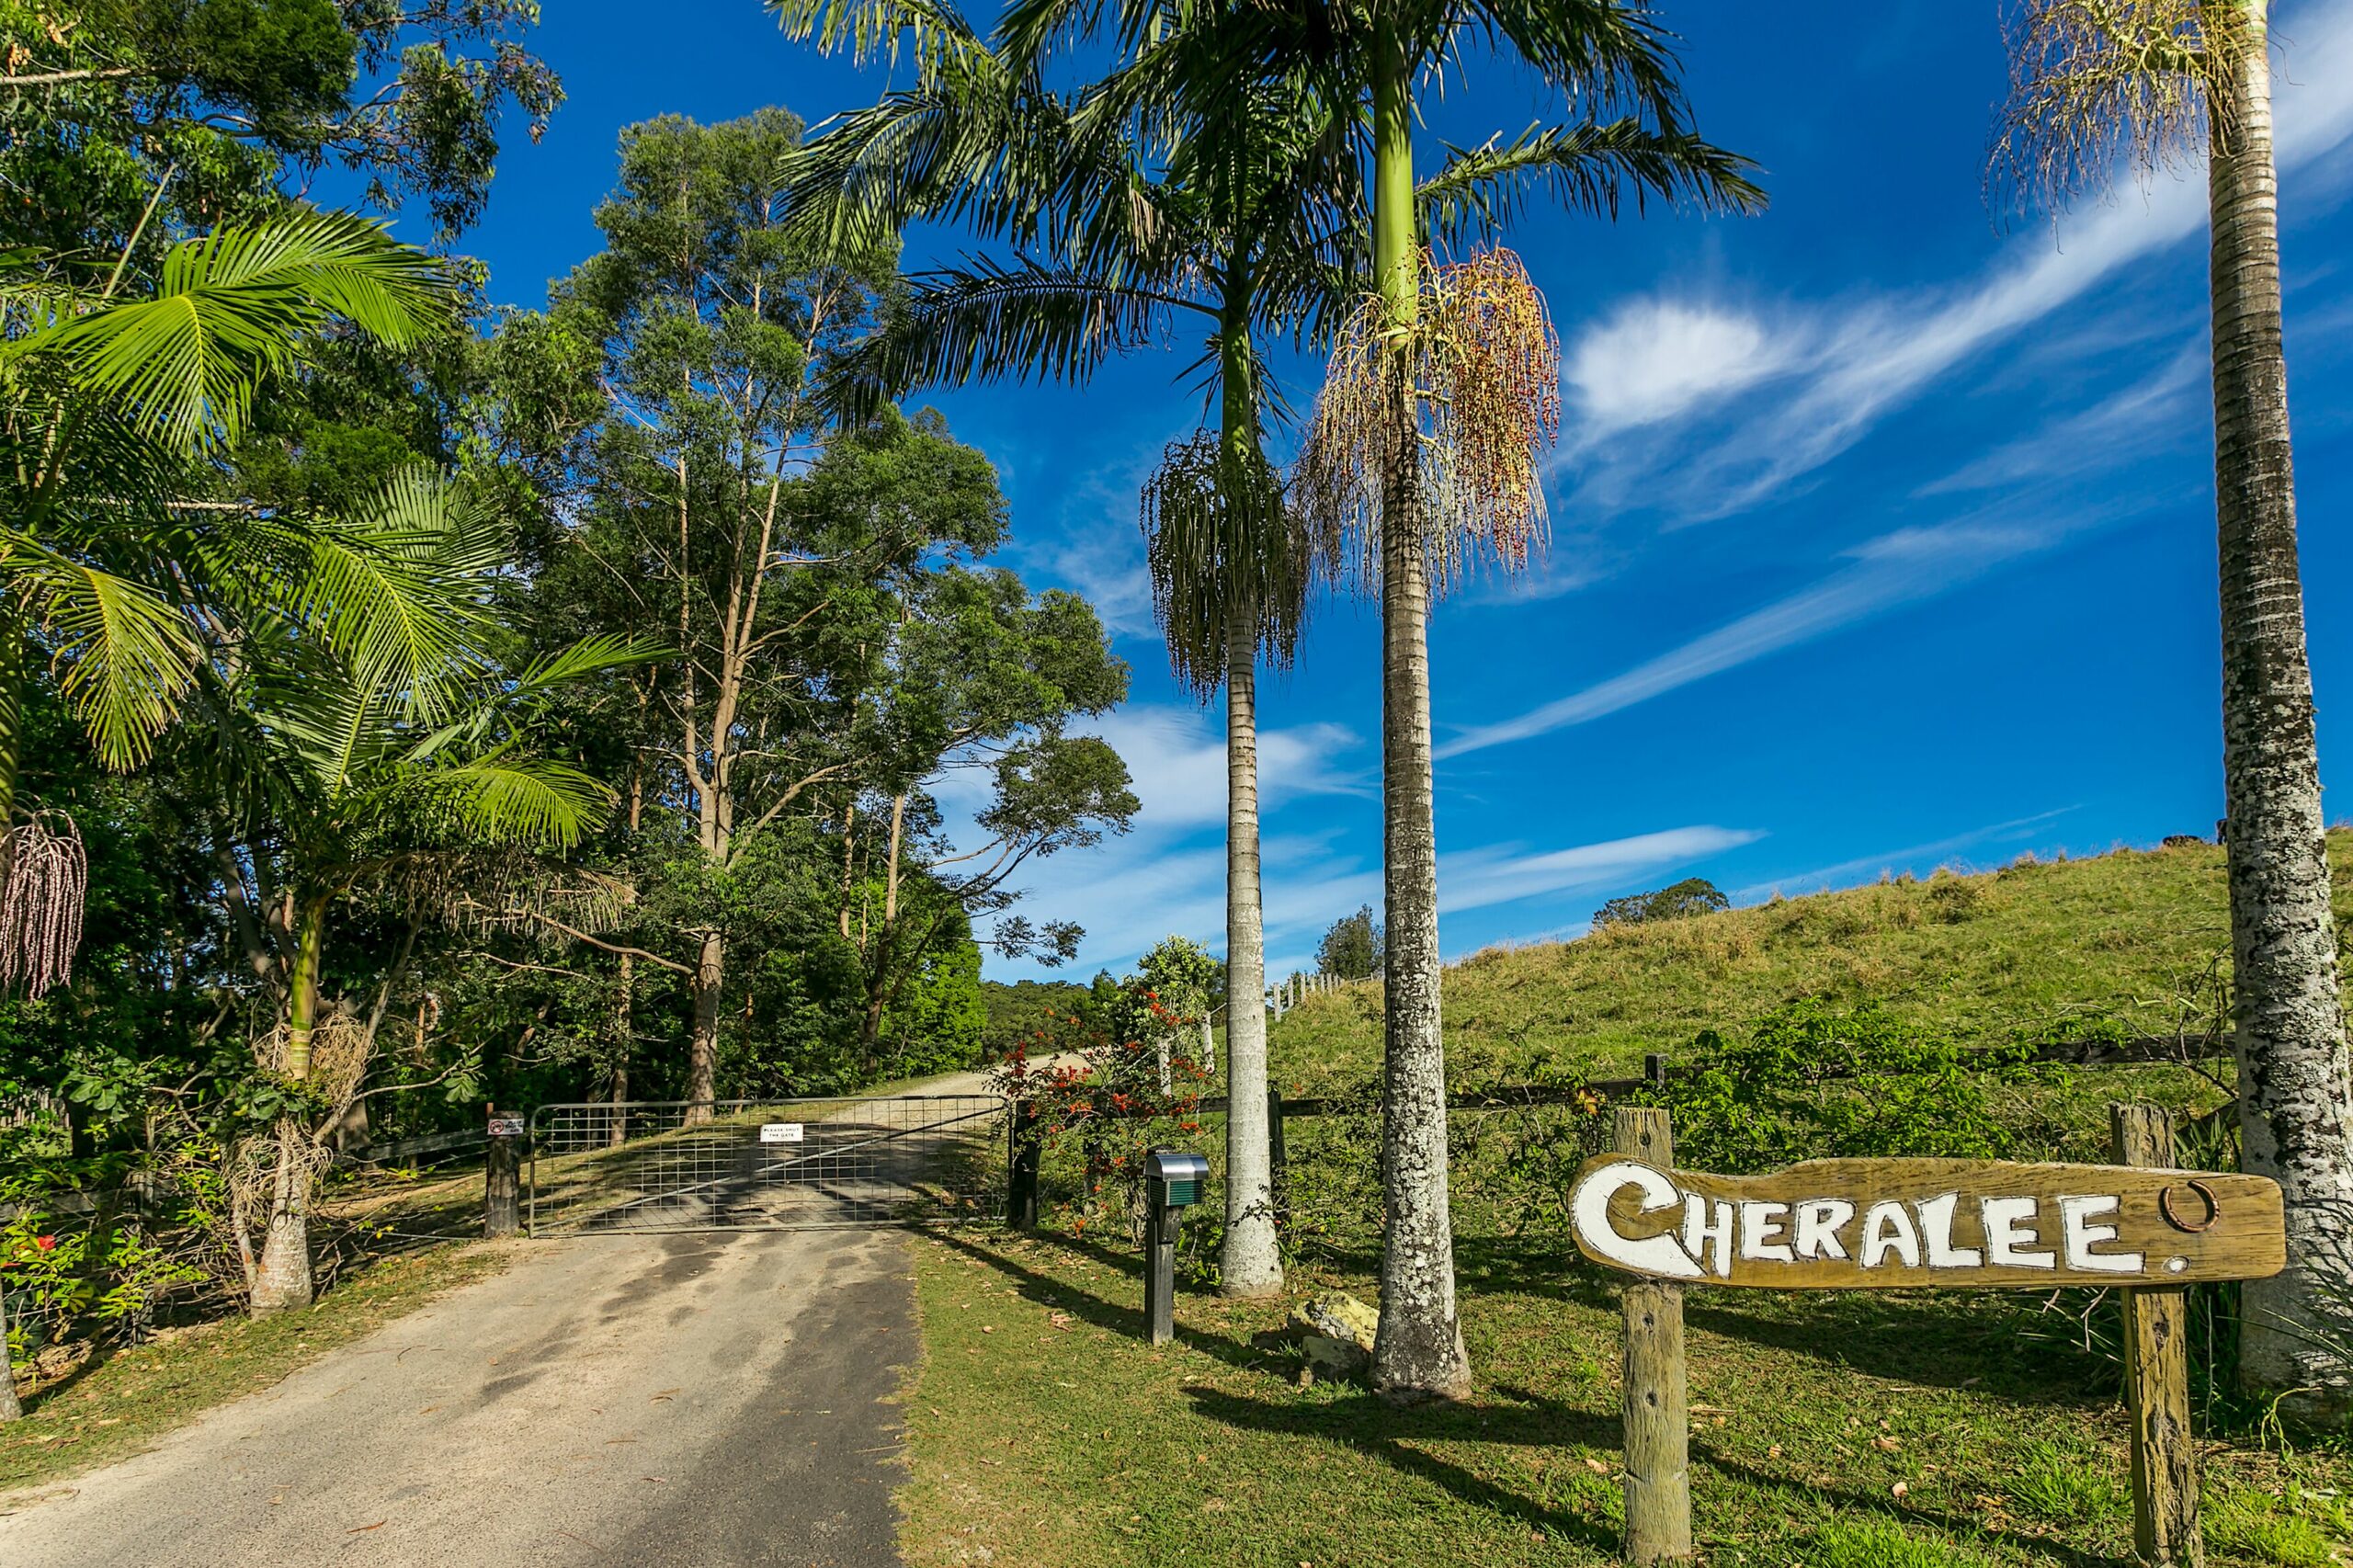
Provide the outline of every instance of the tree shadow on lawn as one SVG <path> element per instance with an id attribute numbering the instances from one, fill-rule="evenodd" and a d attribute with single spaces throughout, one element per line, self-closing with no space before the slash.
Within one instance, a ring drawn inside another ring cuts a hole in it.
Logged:
<path id="1" fill-rule="evenodd" d="M 1869 1376 L 1921 1387 L 1966 1388 L 1984 1396 L 2032 1404 L 2071 1404 L 2095 1401 L 2112 1392 L 2120 1371 L 2113 1363 L 2056 1337 L 2069 1321 L 2057 1315 L 2040 1319 L 2010 1301 L 1908 1294 L 1840 1293 L 1790 1301 L 1766 1300 L 1755 1292 L 1687 1290 L 1686 1327 Z"/>
<path id="2" fill-rule="evenodd" d="M 1849 1515 L 1870 1515 L 1894 1522 L 1933 1528 L 1961 1540 L 1983 1540 L 2016 1546 L 2073 1568 L 2114 1568 L 2117 1563 L 2134 1561 L 2128 1551 L 2120 1555 L 2075 1546 L 2042 1535 L 1987 1528 L 1983 1520 L 1938 1508 L 1894 1501 L 1881 1494 L 1836 1485 L 1819 1485 L 1794 1477 L 1772 1474 L 1724 1455 L 1704 1441 L 1694 1439 L 1690 1450 L 1695 1471 L 1701 1465 L 1751 1487 L 1837 1506 Z M 1693 1481 L 1695 1515 L 1706 1500 L 1706 1478 L 1696 1473 Z M 1983 1483 L 1989 1487 L 1998 1484 L 1999 1477 L 1987 1476 Z"/>
<path id="3" fill-rule="evenodd" d="M 1418 1445 L 1446 1442 L 1615 1449 L 1621 1440 L 1620 1421 L 1569 1407 L 1518 1388 L 1498 1385 L 1486 1392 L 1511 1403 L 1490 1403 L 1483 1399 L 1399 1408 L 1364 1391 L 1340 1400 L 1312 1403 L 1262 1400 L 1199 1386 L 1185 1390 L 1198 1414 L 1221 1425 L 1287 1437 L 1316 1439 L 1377 1456 L 1395 1470 L 1434 1484 L 1470 1506 L 1560 1540 L 1574 1540 L 1602 1552 L 1614 1553 L 1620 1545 L 1616 1531 L 1579 1514 L 1564 1512 L 1428 1451 Z"/>
<path id="4" fill-rule="evenodd" d="M 1071 1282 L 1029 1267 L 1000 1252 L 948 1232 L 935 1232 L 932 1238 L 1016 1281 L 1023 1297 L 1041 1305 L 1063 1309 L 1090 1324 L 1121 1335 L 1142 1339 L 1146 1330 L 1142 1310 L 1107 1301 Z M 1272 1353 L 1254 1339 L 1202 1330 L 1178 1323 L 1176 1338 L 1186 1346 L 1243 1370 L 1274 1372 Z M 1100 1244 L 1048 1232 L 1021 1236 L 1024 1243 L 1047 1246 L 1101 1265 L 1141 1282 L 1142 1260 Z"/>

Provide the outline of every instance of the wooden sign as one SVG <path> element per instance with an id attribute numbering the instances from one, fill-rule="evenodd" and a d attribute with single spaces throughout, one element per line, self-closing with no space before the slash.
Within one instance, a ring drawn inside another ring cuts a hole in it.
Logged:
<path id="1" fill-rule="evenodd" d="M 1844 1159 L 1810 1162 L 1756 1176 L 1728 1176 L 1660 1168 L 1618 1153 L 1587 1160 L 1570 1191 L 1572 1228 L 1581 1251 L 1603 1266 L 1655 1279 L 1765 1289 L 1959 1289 L 2161 1285 L 2270 1277 L 2285 1266 L 2281 1193 L 2269 1178 L 2209 1171 L 1929 1159 Z"/>

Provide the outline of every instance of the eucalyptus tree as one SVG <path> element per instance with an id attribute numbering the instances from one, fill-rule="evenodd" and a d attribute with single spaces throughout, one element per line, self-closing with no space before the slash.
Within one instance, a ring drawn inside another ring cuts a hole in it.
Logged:
<path id="1" fill-rule="evenodd" d="M 0 512 L 0 982 L 40 991 L 63 977 L 78 935 L 81 854 L 68 818 L 17 810 L 23 690 L 34 661 L 46 663 L 101 762 L 119 770 L 142 764 L 187 693 L 199 664 L 201 633 L 236 579 L 279 565 L 274 534 L 234 501 L 208 501 L 225 455 L 248 427 L 261 388 L 317 357 L 320 333 L 340 322 L 390 347 L 410 347 L 451 327 L 454 292 L 442 267 L 358 217 L 307 211 L 186 240 L 165 250 L 150 284 L 131 270 L 130 246 L 97 281 L 78 286 L 21 256 L 0 278 L 0 457 L 14 482 Z"/>
<path id="2" fill-rule="evenodd" d="M 1142 0 L 1021 0 L 1008 15 L 1005 33 L 1029 60 L 1103 30 L 1107 9 L 1122 62 L 1112 94 L 1138 118 L 1220 119 L 1261 83 L 1290 80 L 1345 110 L 1352 147 L 1368 174 L 1371 297 L 1338 322 L 1328 381 L 1302 453 L 1298 491 L 1312 527 L 1336 557 L 1354 553 L 1379 591 L 1382 611 L 1385 925 L 1384 1176 L 1387 1199 L 1374 1385 L 1394 1399 L 1460 1395 L 1470 1386 L 1454 1293 L 1448 1178 L 1427 626 L 1430 600 L 1475 555 L 1521 564 L 1543 521 L 1533 453 L 1558 416 L 1557 348 L 1540 301 L 1516 259 L 1496 252 L 1432 274 L 1424 259 L 1430 241 L 1499 227 L 1533 193 L 1600 216 L 1651 199 L 1745 210 L 1762 205 L 1747 161 L 1710 145 L 1689 129 L 1670 40 L 1643 6 L 1619 0 L 1278 0 L 1192 17 Z M 1413 134 L 1419 94 L 1481 46 L 1518 60 L 1574 102 L 1574 119 L 1451 153 L 1431 188 L 1415 181 Z"/>
<path id="3" fill-rule="evenodd" d="M 536 141 L 563 96 L 555 74 L 527 47 L 540 11 L 536 0 L 45 0 L 0 11 L 0 181 L 15 197 L 0 213 L 0 245 L 34 244 L 69 263 L 90 253 L 110 254 L 158 195 L 165 232 L 245 222 L 282 207 L 286 190 L 306 187 L 324 165 L 336 165 L 364 184 L 367 205 L 388 212 L 418 199 L 445 236 L 466 227 L 482 212 L 506 122 L 518 111 Z"/>
<path id="4" fill-rule="evenodd" d="M 998 908 L 1002 883 L 972 873 L 999 852 L 1033 856 L 1120 824 L 1133 809 L 1123 766 L 1100 740 L 1063 733 L 1072 716 L 1103 710 L 1124 695 L 1125 678 L 1090 608 L 1070 596 L 1030 596 L 1012 575 L 976 564 L 1004 539 L 1006 506 L 985 459 L 951 439 L 937 417 L 883 416 L 835 431 L 813 393 L 817 378 L 869 340 L 901 292 L 887 246 L 822 244 L 796 227 L 786 181 L 799 156 L 801 125 L 782 110 L 710 127 L 670 117 L 625 133 L 619 186 L 597 214 L 608 245 L 557 290 L 547 317 L 517 317 L 502 335 L 541 387 L 517 417 L 551 422 L 565 451 L 553 469 L 575 506 L 534 592 L 551 620 L 635 625 L 675 650 L 618 720 L 645 737 L 642 807 L 678 819 L 691 846 L 663 876 L 700 884 L 699 915 L 649 941 L 575 928 L 574 937 L 678 977 L 691 998 L 685 1098 L 704 1106 L 714 1099 L 729 971 L 730 914 L 748 894 L 763 836 L 839 809 L 842 864 L 852 869 L 875 837 L 861 798 L 899 802 L 887 855 L 926 851 L 903 832 L 915 797 L 949 757 L 984 752 L 994 763 L 978 826 L 989 844 L 948 875 L 966 910 Z M 869 1045 L 899 966 L 921 954 L 892 905 L 892 933 L 865 945 Z"/>
<path id="5" fill-rule="evenodd" d="M 2353 1297 L 2353 1105 L 2303 612 L 2284 356 L 2268 0 L 2021 0 L 2007 26 L 2013 83 L 1993 157 L 1994 175 L 2052 210 L 2109 182 L 2124 161 L 2143 174 L 2204 153 L 2210 208 L 2211 335 L 2222 633 L 2223 756 L 2240 1133 L 2245 1168 L 2278 1179 L 2285 1195 L 2290 1263 L 2279 1276 L 2245 1286 L 2240 1375 L 2254 1390 L 2294 1392 L 2308 1406 L 2341 1412 L 2353 1393 L 2343 1318 Z"/>
<path id="6" fill-rule="evenodd" d="M 232 1144 L 227 1184 L 234 1237 L 256 1315 L 309 1303 L 313 1290 L 308 1221 L 325 1135 L 365 1089 L 379 1028 L 421 927 L 438 919 L 499 912 L 518 897 L 545 897 L 552 881 L 536 857 L 570 846 L 605 813 L 613 792 L 572 764 L 543 754 L 542 714 L 551 689 L 645 657 L 613 638 L 590 639 L 516 669 L 502 662 L 494 601 L 507 561 L 506 533 L 429 470 L 399 473 L 357 518 L 315 520 L 290 543 L 300 576 L 265 588 L 237 639 L 204 672 L 217 787 L 236 830 L 221 852 L 223 892 L 239 948 L 263 986 L 253 1051 L 270 1087 L 256 1098 L 269 1134 Z M 366 1005 L 326 997 L 335 931 L 347 907 L 377 900 L 401 911 L 410 932 Z"/>

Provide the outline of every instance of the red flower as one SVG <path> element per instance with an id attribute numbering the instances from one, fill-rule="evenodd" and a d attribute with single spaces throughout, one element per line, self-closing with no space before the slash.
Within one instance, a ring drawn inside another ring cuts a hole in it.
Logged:
<path id="1" fill-rule="evenodd" d="M 53 1250 L 57 1243 L 57 1237 L 53 1234 L 46 1234 L 34 1237 L 34 1244 L 39 1250 L 45 1251 Z"/>

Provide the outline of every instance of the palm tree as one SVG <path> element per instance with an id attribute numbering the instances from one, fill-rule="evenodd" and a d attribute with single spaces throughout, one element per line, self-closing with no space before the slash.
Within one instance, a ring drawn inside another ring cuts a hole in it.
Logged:
<path id="1" fill-rule="evenodd" d="M 836 243 L 925 215 L 960 216 L 984 236 L 1014 244 L 1013 262 L 983 260 L 918 278 L 906 317 L 849 366 L 850 408 L 926 383 L 1029 377 L 1084 381 L 1110 352 L 1166 335 L 1176 317 L 1197 318 L 1209 338 L 1200 364 L 1220 414 L 1218 429 L 1170 446 L 1140 504 L 1157 611 L 1177 680 L 1203 701 L 1224 687 L 1228 723 L 1228 1093 L 1226 1221 L 1220 1275 L 1227 1295 L 1263 1296 L 1281 1288 L 1267 1113 L 1267 1071 L 1257 812 L 1256 677 L 1260 657 L 1286 668 L 1305 619 L 1310 564 L 1262 446 L 1268 400 L 1253 330 L 1297 330 L 1330 303 L 1350 226 L 1353 169 L 1312 97 L 1260 92 L 1234 124 L 1177 135 L 1155 165 L 1117 119 L 1090 115 L 1086 92 L 1067 102 L 947 12 L 934 24 L 953 46 L 933 50 L 920 84 L 843 121 L 812 144 L 794 197 L 806 223 L 827 225 Z M 819 30 L 817 13 L 779 6 L 789 31 Z"/>
<path id="2" fill-rule="evenodd" d="M 57 670 L 60 691 L 106 766 L 127 769 L 143 761 L 188 688 L 199 658 L 199 625 L 231 577 L 272 572 L 284 530 L 258 530 L 237 506 L 202 502 L 208 465 L 238 438 L 255 397 L 269 377 L 299 369 L 323 330 L 339 320 L 397 348 L 449 328 L 454 318 L 454 286 L 440 263 L 392 239 L 379 224 L 344 214 L 306 212 L 193 238 L 165 249 L 152 290 L 125 290 L 131 248 L 98 287 L 78 287 L 24 256 L 0 260 L 0 458 L 13 480 L 0 519 L 0 984 L 24 983 L 35 995 L 63 978 L 78 939 L 82 883 L 78 837 L 62 813 L 17 814 L 22 690 L 37 658 Z"/>
<path id="3" fill-rule="evenodd" d="M 1461 553 L 1487 551 L 1516 565 L 1541 516 L 1531 444 L 1548 432 L 1558 387 L 1524 379 L 1550 352 L 1550 330 L 1517 262 L 1492 256 L 1452 277 L 1424 282 L 1424 246 L 1447 237 L 1413 171 L 1416 92 L 1475 43 L 1514 54 L 1577 101 L 1580 119 L 1452 154 L 1440 178 L 1461 188 L 1436 215 L 1484 229 L 1500 224 L 1526 193 L 1542 188 L 1569 207 L 1605 215 L 1650 197 L 1746 211 L 1762 206 L 1749 164 L 1688 131 L 1671 41 L 1642 6 L 1615 0 L 1264 0 L 1203 25 L 1181 26 L 1152 0 L 1126 0 L 1117 10 L 1119 47 L 1132 61 L 1121 90 L 1137 113 L 1176 109 L 1214 119 L 1254 83 L 1292 79 L 1348 111 L 1353 140 L 1370 174 L 1370 271 L 1378 300 L 1344 326 L 1326 392 L 1322 451 L 1311 433 L 1304 480 L 1324 528 L 1344 527 L 1369 554 L 1382 602 L 1385 948 L 1384 1171 L 1387 1202 L 1374 1385 L 1395 1400 L 1459 1396 L 1470 1382 L 1455 1304 L 1448 1183 L 1427 634 L 1429 599 Z M 1096 27 L 1102 6 L 1090 0 L 1019 0 L 1005 26 L 1032 56 Z M 1473 409 L 1440 402 L 1430 372 L 1474 374 L 1503 398 Z M 1429 320 L 1426 306 L 1451 301 L 1467 314 Z M 1487 349 L 1448 333 L 1497 332 Z"/>
<path id="4" fill-rule="evenodd" d="M 489 597 L 506 563 L 506 535 L 428 470 L 400 472 L 358 520 L 319 522 L 302 536 L 308 568 L 294 588 L 256 608 L 236 656 L 204 672 L 219 733 L 222 793 L 257 845 L 246 858 L 255 884 L 231 897 L 248 957 L 268 979 L 276 1017 L 256 1044 L 258 1064 L 285 1086 L 270 1139 L 248 1142 L 230 1185 L 255 1314 L 308 1304 L 313 1291 L 307 1216 L 324 1136 L 359 1096 L 373 1051 L 373 1026 L 322 1005 L 322 982 L 338 906 L 356 895 L 392 901 L 407 909 L 412 926 L 450 910 L 494 913 L 542 876 L 533 857 L 571 846 L 610 804 L 611 790 L 570 765 L 534 754 L 535 733 L 551 687 L 648 656 L 612 639 L 590 639 L 516 672 L 498 665 Z"/>
<path id="5" fill-rule="evenodd" d="M 1253 330 L 1317 340 L 1364 275 L 1364 221 L 1353 97 L 1328 97 L 1312 73 L 1238 70 L 1261 40 L 1254 19 L 1219 13 L 1170 34 L 1140 30 L 1120 68 L 1065 102 L 1042 86 L 1043 57 L 1069 20 L 1049 7 L 1011 13 L 994 50 L 951 7 L 926 0 L 770 0 L 789 33 L 870 54 L 914 39 L 919 84 L 842 121 L 811 145 L 796 191 L 806 222 L 854 244 L 918 214 L 955 218 L 1024 252 L 1015 263 L 981 261 L 919 278 L 909 321 L 861 358 L 851 410 L 915 384 L 1008 377 L 1085 378 L 1110 353 L 1159 336 L 1187 312 L 1202 317 L 1210 340 L 1201 362 L 1221 413 L 1219 436 L 1174 445 L 1143 495 L 1155 598 L 1178 679 L 1205 698 L 1222 681 L 1229 696 L 1228 995 L 1256 997 L 1264 987 L 1257 846 L 1255 678 L 1258 654 L 1286 665 L 1296 642 L 1311 566 L 1261 448 L 1270 403 Z M 1524 189 L 1550 181 L 1593 202 L 1614 199 L 1620 180 L 1670 186 L 1683 164 L 1737 165 L 1688 136 L 1621 121 L 1461 152 L 1411 194 L 1427 233 L 1449 237 L 1494 224 Z M 1229 1006 L 1228 1230 L 1222 1270 L 1229 1292 L 1255 1295 L 1279 1287 L 1265 1107 L 1265 1021 L 1255 1008 Z"/>
<path id="6" fill-rule="evenodd" d="M 2053 209 L 2109 180 L 2120 154 L 2146 174 L 2176 158 L 2205 153 L 2210 201 L 2211 337 L 2222 651 L 2222 728 L 2240 1128 L 2244 1167 L 2279 1180 L 2286 1200 L 2289 1265 L 2279 1276 L 2245 1286 L 2240 1378 L 2258 1392 L 2296 1391 L 2315 1415 L 2342 1411 L 2353 1396 L 2353 1369 L 2322 1343 L 2345 1339 L 2313 1327 L 2343 1316 L 2353 1295 L 2353 1108 L 2302 607 L 2282 338 L 2280 278 L 2266 0 L 2023 0 L 2007 27 L 2013 84 L 1992 166 L 2024 196 Z"/>

